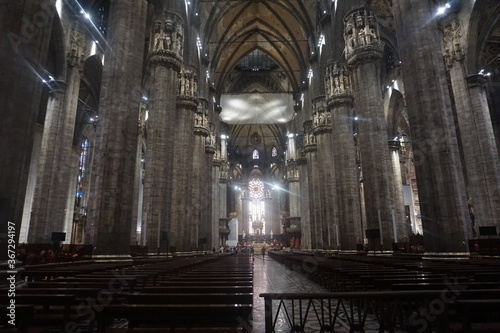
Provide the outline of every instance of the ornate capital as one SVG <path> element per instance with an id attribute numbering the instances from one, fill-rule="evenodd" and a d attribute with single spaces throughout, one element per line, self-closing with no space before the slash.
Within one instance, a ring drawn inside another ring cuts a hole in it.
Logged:
<path id="1" fill-rule="evenodd" d="M 193 71 L 188 69 L 183 68 L 178 75 L 178 81 L 177 94 L 178 92 L 177 100 L 177 104 L 192 110 L 196 111 L 198 105 L 197 90 L 197 78 Z"/>
<path id="2" fill-rule="evenodd" d="M 399 150 L 401 147 L 401 142 L 398 140 L 389 140 L 388 142 L 388 146 L 390 149 Z"/>
<path id="3" fill-rule="evenodd" d="M 453 18 L 453 19 L 446 23 L 442 25 L 443 35 L 444 58 L 446 65 L 447 69 L 452 69 L 454 62 L 462 62 L 464 59 L 464 53 L 460 43 L 461 39 L 461 27 L 460 22 L 457 18 Z"/>
<path id="4" fill-rule="evenodd" d="M 222 163 L 220 167 L 220 171 L 219 182 L 221 183 L 225 183 L 229 181 L 229 167 L 227 163 L 227 162 L 223 163 Z"/>
<path id="5" fill-rule="evenodd" d="M 52 95 L 59 94 L 66 94 L 67 84 L 65 81 L 59 80 L 51 80 L 46 82 L 49 87 L 50 92 Z"/>
<path id="6" fill-rule="evenodd" d="M 143 135 L 145 130 L 146 130 L 146 114 L 148 111 L 148 105 L 142 102 L 140 104 L 140 112 L 138 121 L 138 125 L 139 135 Z"/>
<path id="7" fill-rule="evenodd" d="M 175 14 L 171 13 L 163 13 L 158 15 L 152 27 L 149 49 L 149 61 L 150 65 L 161 65 L 170 66 L 179 71 L 183 60 L 183 51 L 184 33 L 183 22 L 181 18 Z"/>
<path id="8" fill-rule="evenodd" d="M 317 149 L 317 140 L 312 130 L 304 136 L 304 150 L 306 153 L 310 152 L 318 150 Z"/>
<path id="9" fill-rule="evenodd" d="M 346 63 L 340 62 L 335 62 L 328 65 L 326 69 L 325 84 L 327 103 L 329 107 L 337 105 L 346 104 L 353 105 L 353 98 L 352 83 L 347 65 Z"/>
<path id="10" fill-rule="evenodd" d="M 209 123 L 208 126 L 209 130 L 208 135 L 205 139 L 205 152 L 208 154 L 214 154 L 217 150 L 216 145 L 217 143 L 215 129 L 215 124 L 213 123 Z"/>
<path id="11" fill-rule="evenodd" d="M 382 58 L 383 50 L 383 45 L 380 39 L 378 24 L 374 13 L 364 8 L 360 8 L 349 13 L 344 19 L 344 38 L 346 46 L 345 49 L 345 55 L 349 65 L 356 65 L 361 62 L 364 62 L 378 60 Z"/>
<path id="12" fill-rule="evenodd" d="M 306 153 L 313 151 L 316 151 L 317 144 L 317 140 L 316 137 L 313 132 L 313 124 L 312 120 L 306 120 L 303 125 L 304 129 L 303 131 L 302 142 L 303 152 Z"/>
<path id="13" fill-rule="evenodd" d="M 325 98 L 322 96 L 313 100 L 312 124 L 313 133 L 316 135 L 324 133 L 331 132 L 332 128 L 331 123 L 331 112 L 327 108 Z"/>
<path id="14" fill-rule="evenodd" d="M 286 180 L 289 182 L 298 182 L 299 180 L 299 176 L 298 167 L 296 161 L 292 160 L 291 160 L 287 162 L 286 171 Z"/>
<path id="15" fill-rule="evenodd" d="M 488 82 L 488 78 L 481 74 L 475 74 L 471 75 L 468 75 L 466 78 L 469 88 L 473 88 L 478 87 L 484 88 L 485 87 L 487 82 Z"/>
<path id="16" fill-rule="evenodd" d="M 296 160 L 296 162 L 298 166 L 306 165 L 307 163 L 307 158 L 304 156 L 301 157 Z"/>
<path id="17" fill-rule="evenodd" d="M 195 119 L 194 130 L 195 134 L 207 137 L 210 135 L 210 125 L 208 115 L 208 102 L 205 100 L 201 100 L 197 110 L 195 114 Z"/>

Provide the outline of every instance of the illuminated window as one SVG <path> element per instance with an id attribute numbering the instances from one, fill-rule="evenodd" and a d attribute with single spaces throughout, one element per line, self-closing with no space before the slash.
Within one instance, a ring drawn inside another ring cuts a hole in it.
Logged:
<path id="1" fill-rule="evenodd" d="M 62 18 L 63 8 L 63 0 L 57 0 L 56 3 L 56 9 L 58 14 L 60 18 Z"/>
<path id="2" fill-rule="evenodd" d="M 77 180 L 76 199 L 75 197 L 77 207 L 81 206 L 84 193 L 84 186 L 83 184 L 86 171 L 86 167 L 88 156 L 88 152 L 89 144 L 88 139 L 84 139 L 81 144 L 81 149 L 79 161 L 79 171 Z"/>
<path id="3" fill-rule="evenodd" d="M 109 1 L 103 1 L 99 7 L 97 9 L 97 23 L 96 25 L 100 33 L 104 36 L 106 36 L 107 30 L 108 21 L 109 13 Z"/>
<path id="4" fill-rule="evenodd" d="M 256 148 L 253 152 L 253 157 L 254 161 L 255 159 L 259 159 L 259 153 L 257 149 Z"/>
<path id="5" fill-rule="evenodd" d="M 249 183 L 249 189 L 250 191 L 249 195 L 251 199 L 258 200 L 264 197 L 264 184 L 261 180 L 257 178 L 253 178 Z"/>
<path id="6" fill-rule="evenodd" d="M 249 183 L 249 196 L 252 200 L 249 206 L 249 228 L 250 234 L 261 234 L 265 233 L 265 204 L 263 200 L 264 196 L 264 185 L 263 181 L 258 178 L 253 178 Z"/>
<path id="7" fill-rule="evenodd" d="M 272 149 L 272 157 L 277 157 L 278 153 L 277 149 L 278 148 L 274 147 Z"/>

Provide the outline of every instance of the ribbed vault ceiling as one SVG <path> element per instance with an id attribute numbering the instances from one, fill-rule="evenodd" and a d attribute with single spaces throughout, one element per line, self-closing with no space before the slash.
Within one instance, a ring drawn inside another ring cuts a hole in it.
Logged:
<path id="1" fill-rule="evenodd" d="M 208 45 L 210 62 L 214 71 L 217 88 L 223 88 L 224 80 L 244 56 L 251 53 L 255 50 L 259 50 L 268 55 L 281 69 L 286 75 L 294 89 L 297 90 L 307 68 L 308 50 L 308 36 L 312 35 L 312 18 L 315 14 L 315 5 L 311 6 L 312 2 L 292 0 L 276 1 L 241 0 L 231 1 L 202 1 L 200 3 L 200 9 L 203 13 L 202 34 Z"/>
<path id="2" fill-rule="evenodd" d="M 285 0 L 281 1 L 271 0 L 267 1 L 249 0 L 209 1 L 200 0 L 199 7 L 202 19 L 200 31 L 202 38 L 208 49 L 206 52 L 212 73 L 217 94 L 262 94 L 262 99 L 254 95 L 250 98 L 257 100 L 268 99 L 269 93 L 279 93 L 292 99 L 294 93 L 299 92 L 303 81 L 307 75 L 310 47 L 316 44 L 307 40 L 313 36 L 314 26 L 313 22 L 316 14 L 316 1 Z M 243 156 L 250 156 L 253 149 L 259 148 L 263 157 L 270 158 L 272 147 L 277 146 L 281 153 L 285 146 L 284 138 L 286 131 L 284 122 L 290 120 L 293 115 L 293 103 L 287 105 L 288 115 L 278 114 L 273 121 L 272 115 L 275 110 L 269 109 L 265 117 L 257 114 L 251 116 L 245 113 L 235 122 L 235 114 L 227 114 L 227 110 L 222 110 L 222 119 L 231 119 L 230 136 L 230 152 L 237 147 L 242 150 Z M 263 140 L 256 145 L 249 137 L 257 132 Z M 246 112 L 253 112 L 249 106 Z M 242 157 L 243 164 L 248 160 Z"/>

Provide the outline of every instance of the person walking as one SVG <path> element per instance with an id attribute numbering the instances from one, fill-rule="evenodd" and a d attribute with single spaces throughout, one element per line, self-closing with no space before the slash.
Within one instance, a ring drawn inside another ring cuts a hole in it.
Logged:
<path id="1" fill-rule="evenodd" d="M 262 257 L 264 260 L 265 256 L 266 249 L 264 245 L 261 250 L 262 254 Z"/>

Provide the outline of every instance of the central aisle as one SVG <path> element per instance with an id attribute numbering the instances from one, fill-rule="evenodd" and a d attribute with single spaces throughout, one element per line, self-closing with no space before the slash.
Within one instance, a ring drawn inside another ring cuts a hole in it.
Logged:
<path id="1" fill-rule="evenodd" d="M 278 293 L 283 292 L 291 293 L 295 292 L 300 293 L 308 292 L 315 293 L 328 292 L 328 290 L 309 280 L 299 273 L 288 268 L 267 256 L 263 260 L 262 255 L 254 255 L 254 286 L 253 291 L 254 295 L 253 312 L 253 333 L 265 333 L 265 319 L 264 302 L 263 298 L 259 297 L 259 293 L 274 292 Z M 276 332 L 290 332 L 290 326 L 280 320 L 281 324 L 276 326 Z M 335 332 L 349 332 L 348 328 L 339 324 L 335 328 Z M 311 332 L 316 331 L 312 327 Z"/>

